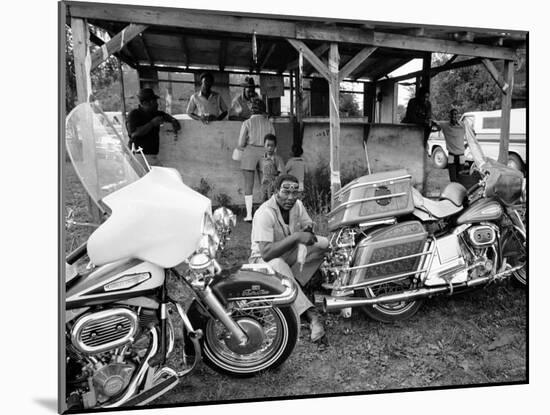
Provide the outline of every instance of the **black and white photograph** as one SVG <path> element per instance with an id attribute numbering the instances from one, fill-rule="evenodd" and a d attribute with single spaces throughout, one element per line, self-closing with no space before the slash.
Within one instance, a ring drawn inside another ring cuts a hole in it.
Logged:
<path id="1" fill-rule="evenodd" d="M 57 3 L 59 232 L 58 319 L 58 413 L 86 413 L 149 408 L 161 413 L 175 407 L 238 404 L 241 412 L 260 402 L 271 412 L 287 401 L 307 399 L 318 412 L 328 397 L 341 401 L 358 395 L 364 402 L 391 394 L 395 399 L 416 394 L 424 407 L 435 394 L 455 393 L 446 405 L 457 407 L 471 389 L 526 388 L 530 383 L 530 256 L 530 150 L 530 26 L 508 27 L 491 18 L 487 24 L 433 19 L 370 18 L 347 3 L 347 15 L 259 9 L 181 2 L 159 5 L 61 1 Z M 444 16 L 448 11 L 444 5 L 433 13 Z"/>
<path id="2" fill-rule="evenodd" d="M 456 387 L 527 384 L 527 293 L 528 280 L 527 171 L 528 31 L 309 17 L 67 1 L 59 3 L 61 78 L 64 85 L 61 155 L 64 279 L 61 289 L 60 411 L 69 412 L 239 402 Z"/>

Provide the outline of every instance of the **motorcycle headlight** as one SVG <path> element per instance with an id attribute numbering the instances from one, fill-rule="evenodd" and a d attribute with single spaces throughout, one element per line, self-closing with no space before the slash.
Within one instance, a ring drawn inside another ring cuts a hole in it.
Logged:
<path id="1" fill-rule="evenodd" d="M 210 257 L 213 258 L 215 257 L 217 250 L 219 246 L 219 237 L 215 234 L 213 235 L 203 235 L 200 240 L 199 247 L 198 251 L 207 252 Z"/>
<path id="2" fill-rule="evenodd" d="M 236 227 L 236 215 L 229 209 L 225 207 L 220 207 L 214 211 L 213 220 L 217 227 L 227 227 L 231 226 Z"/>

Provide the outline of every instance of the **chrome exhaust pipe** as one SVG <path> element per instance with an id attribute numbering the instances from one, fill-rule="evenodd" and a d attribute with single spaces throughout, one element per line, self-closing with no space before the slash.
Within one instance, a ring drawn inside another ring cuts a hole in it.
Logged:
<path id="1" fill-rule="evenodd" d="M 378 297 L 372 298 L 327 297 L 324 298 L 323 303 L 323 308 L 324 312 L 336 310 L 351 307 L 356 307 L 369 305 L 373 305 L 390 302 L 409 301 L 416 299 L 430 296 L 444 292 L 450 289 L 446 286 L 442 287 L 432 288 L 423 288 L 396 294 L 386 295 Z"/>
<path id="2" fill-rule="evenodd" d="M 323 301 L 323 308 L 324 312 L 342 309 L 344 308 L 364 306 L 403 301 L 410 301 L 435 295 L 447 292 L 451 293 L 457 289 L 474 287 L 480 285 L 482 285 L 494 280 L 506 278 L 514 272 L 524 267 L 520 265 L 494 275 L 479 278 L 455 285 L 451 285 L 429 288 L 423 288 L 402 292 L 404 293 L 385 295 L 373 298 L 368 298 L 360 297 L 356 298 L 344 297 L 325 297 Z"/>
<path id="3" fill-rule="evenodd" d="M 152 336 L 151 342 L 151 346 L 150 350 L 139 369 L 126 389 L 126 391 L 119 399 L 112 403 L 107 405 L 101 406 L 101 408 L 113 408 L 120 407 L 128 401 L 134 396 L 146 373 L 149 368 L 149 360 L 157 353 L 158 347 L 158 336 L 155 328 L 151 328 L 150 332 Z"/>

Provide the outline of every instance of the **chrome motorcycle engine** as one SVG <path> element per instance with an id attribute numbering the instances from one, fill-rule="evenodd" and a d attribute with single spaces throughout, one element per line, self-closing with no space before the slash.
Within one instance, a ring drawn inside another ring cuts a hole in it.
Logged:
<path id="1" fill-rule="evenodd" d="M 330 238 L 329 243 L 330 250 L 325 257 L 320 269 L 324 278 L 323 288 L 332 289 L 337 288 L 343 284 L 348 279 L 349 273 L 348 269 L 352 262 L 356 243 L 355 239 L 358 232 L 355 228 L 349 227 L 344 227 L 333 233 Z"/>
<path id="2" fill-rule="evenodd" d="M 71 394 L 75 396 L 75 401 L 85 409 L 94 408 L 98 404 L 103 404 L 118 396 L 127 389 L 149 346 L 149 337 L 147 333 L 147 328 L 158 324 L 155 310 L 118 307 L 84 314 L 68 325 L 67 340 L 70 344 L 67 345 L 67 376 L 73 386 Z"/>
<path id="3" fill-rule="evenodd" d="M 124 345 L 130 342 L 134 339 L 138 329 L 138 318 L 137 314 L 126 308 L 115 308 L 87 314 L 78 319 L 71 330 L 71 340 L 73 345 L 81 352 L 87 354 L 98 354 Z"/>
<path id="4" fill-rule="evenodd" d="M 473 246 L 480 248 L 490 246 L 494 244 L 497 238 L 497 234 L 498 230 L 494 225 L 484 224 L 473 226 L 467 230 L 468 234 L 469 240 Z"/>

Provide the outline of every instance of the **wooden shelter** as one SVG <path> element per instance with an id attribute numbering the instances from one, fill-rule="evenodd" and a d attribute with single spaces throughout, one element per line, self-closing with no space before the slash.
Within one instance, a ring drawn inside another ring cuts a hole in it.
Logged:
<path id="1" fill-rule="evenodd" d="M 479 64 L 486 68 L 502 91 L 502 112 L 500 161 L 507 162 L 511 100 L 514 81 L 514 65 L 517 49 L 526 48 L 526 32 L 381 22 L 338 20 L 321 21 L 305 17 L 274 16 L 166 8 L 92 3 L 62 2 L 61 17 L 72 27 L 78 98 L 80 102 L 88 100 L 91 90 L 90 73 L 112 54 L 136 70 L 142 80 L 158 80 L 158 72 L 194 72 L 206 69 L 223 73 L 281 74 L 290 78 L 292 116 L 298 126 L 304 121 L 301 113 L 302 81 L 304 76 L 320 77 L 328 82 L 331 186 L 333 195 L 340 186 L 340 118 L 339 111 L 340 81 L 349 80 L 364 83 L 364 119 L 373 122 L 377 92 L 395 89 L 395 82 L 413 77 L 423 86 L 429 88 L 429 78 L 442 71 Z M 388 74 L 413 59 L 423 59 L 422 71 L 388 79 Z M 430 68 L 431 56 L 435 51 L 452 55 L 448 62 L 439 67 Z M 90 25 L 104 29 L 112 38 L 105 44 L 90 32 Z M 504 74 L 497 71 L 494 61 L 504 61 Z M 101 47 L 90 54 L 90 41 Z"/>

